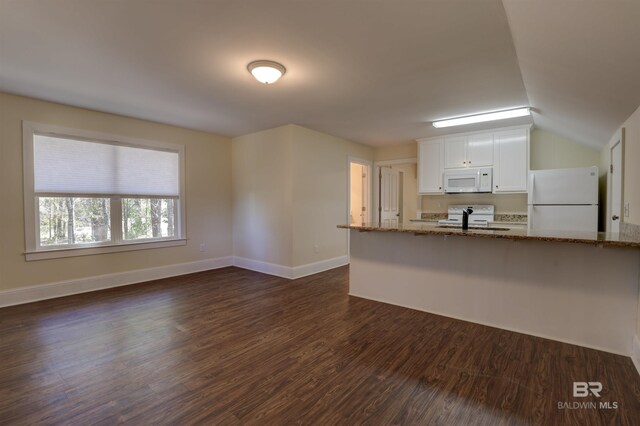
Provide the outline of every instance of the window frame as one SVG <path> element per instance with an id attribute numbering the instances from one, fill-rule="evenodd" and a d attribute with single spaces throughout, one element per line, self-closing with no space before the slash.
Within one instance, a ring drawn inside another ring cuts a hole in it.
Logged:
<path id="1" fill-rule="evenodd" d="M 187 240 L 186 219 L 186 208 L 185 149 L 184 145 L 149 140 L 84 130 L 28 121 L 23 121 L 23 179 L 25 232 L 25 256 L 27 261 L 127 251 L 185 245 Z M 175 237 L 144 238 L 133 240 L 124 240 L 122 234 L 122 198 L 167 198 L 161 197 L 114 194 L 34 194 L 34 135 L 48 135 L 84 141 L 151 149 L 164 150 L 178 153 L 179 161 L 179 194 L 174 204 L 175 222 Z M 111 240 L 93 243 L 78 243 L 71 245 L 40 246 L 39 211 L 39 200 L 40 196 L 88 198 L 107 198 L 110 203 Z"/>

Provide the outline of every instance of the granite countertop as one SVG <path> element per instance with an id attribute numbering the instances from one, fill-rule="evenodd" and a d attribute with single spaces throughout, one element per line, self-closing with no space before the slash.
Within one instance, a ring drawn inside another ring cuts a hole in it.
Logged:
<path id="1" fill-rule="evenodd" d="M 524 229 L 492 230 L 471 229 L 464 231 L 459 228 L 441 228 L 434 224 L 416 222 L 408 224 L 402 224 L 392 227 L 387 227 L 374 223 L 359 225 L 338 225 L 338 228 L 358 230 L 364 232 L 388 232 L 411 233 L 415 235 L 444 235 L 515 240 L 531 240 L 555 242 L 578 243 L 607 246 L 620 247 L 640 248 L 640 236 L 599 232 L 540 231 L 533 231 Z"/>

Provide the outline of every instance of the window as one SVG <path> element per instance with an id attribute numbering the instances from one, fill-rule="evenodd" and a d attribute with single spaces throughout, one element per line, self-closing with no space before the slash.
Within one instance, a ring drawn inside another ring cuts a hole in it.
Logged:
<path id="1" fill-rule="evenodd" d="M 127 138 L 27 122 L 23 122 L 26 243 L 27 260 L 61 257 L 185 244 L 184 207 L 184 146 Z"/>

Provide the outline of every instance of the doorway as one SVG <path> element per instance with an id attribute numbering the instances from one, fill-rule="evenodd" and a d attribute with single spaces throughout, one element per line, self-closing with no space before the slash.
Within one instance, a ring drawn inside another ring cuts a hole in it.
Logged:
<path id="1" fill-rule="evenodd" d="M 371 163 L 365 160 L 357 159 L 349 159 L 348 188 L 349 186 L 348 209 L 348 223 L 352 225 L 361 225 L 371 221 L 370 212 L 370 201 L 371 175 L 370 171 L 371 167 Z"/>
<path id="2" fill-rule="evenodd" d="M 379 221 L 382 226 L 387 226 L 396 227 L 402 220 L 403 192 L 403 179 L 404 175 L 402 171 L 393 168 L 389 166 L 384 166 L 380 168 L 379 183 L 380 192 L 379 217 Z"/>
<path id="3" fill-rule="evenodd" d="M 417 158 L 412 158 L 392 160 L 385 160 L 374 163 L 373 172 L 373 198 L 372 203 L 373 211 L 372 221 L 382 224 L 392 225 L 406 223 L 413 219 L 420 219 L 422 207 L 422 197 L 418 194 L 417 183 Z M 397 172 L 397 185 L 393 183 Z"/>
<path id="4" fill-rule="evenodd" d="M 609 145 L 610 151 L 610 164 L 608 172 L 608 180 L 609 184 L 608 193 L 608 213 L 607 220 L 609 232 L 620 233 L 620 223 L 623 219 L 623 202 L 624 158 L 624 127 L 614 135 L 614 137 Z"/>

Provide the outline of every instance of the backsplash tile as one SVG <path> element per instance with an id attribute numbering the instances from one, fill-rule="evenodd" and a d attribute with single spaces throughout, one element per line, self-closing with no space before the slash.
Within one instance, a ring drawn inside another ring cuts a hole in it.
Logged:
<path id="1" fill-rule="evenodd" d="M 424 213 L 424 211 L 421 215 L 421 219 L 424 220 L 441 220 L 449 218 L 447 213 Z"/>
<path id="2" fill-rule="evenodd" d="M 494 220 L 497 222 L 523 223 L 527 223 L 527 214 L 494 214 Z M 447 213 L 427 213 L 423 212 L 421 215 L 421 220 L 431 220 L 435 221 L 445 219 L 448 217 Z"/>
<path id="3" fill-rule="evenodd" d="M 527 214 L 495 214 L 493 219 L 497 222 L 502 222 L 527 223 Z"/>

